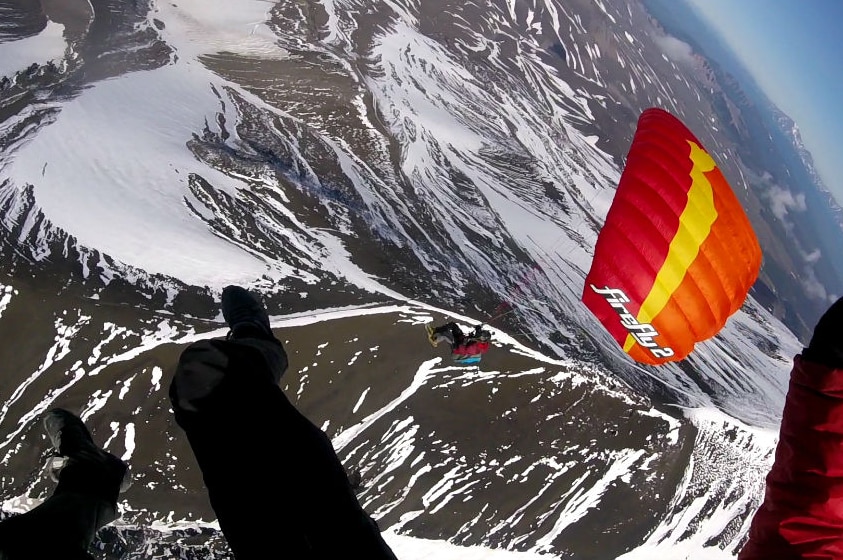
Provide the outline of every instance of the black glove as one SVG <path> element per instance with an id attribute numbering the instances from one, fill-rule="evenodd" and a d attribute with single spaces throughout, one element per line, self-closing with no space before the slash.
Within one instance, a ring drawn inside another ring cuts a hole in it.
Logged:
<path id="1" fill-rule="evenodd" d="M 823 315 L 816 326 L 811 340 L 808 347 L 803 352 L 803 357 L 809 361 L 837 369 L 843 369 L 843 297 L 841 297 Z"/>

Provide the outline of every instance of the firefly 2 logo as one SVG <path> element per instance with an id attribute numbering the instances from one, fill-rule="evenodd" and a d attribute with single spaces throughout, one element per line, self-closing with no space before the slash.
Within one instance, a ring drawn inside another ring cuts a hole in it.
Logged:
<path id="1" fill-rule="evenodd" d="M 599 295 L 603 296 L 612 308 L 616 311 L 619 316 L 621 324 L 635 340 L 640 345 L 648 349 L 656 358 L 667 358 L 674 355 L 674 349 L 662 347 L 654 340 L 660 333 L 649 323 L 640 323 L 628 310 L 625 305 L 630 301 L 627 295 L 620 289 L 606 287 L 601 289 L 591 284 L 591 289 Z"/>

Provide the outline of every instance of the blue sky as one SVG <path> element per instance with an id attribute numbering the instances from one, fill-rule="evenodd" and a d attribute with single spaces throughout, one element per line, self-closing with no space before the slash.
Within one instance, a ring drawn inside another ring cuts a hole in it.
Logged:
<path id="1" fill-rule="evenodd" d="M 843 203 L 843 0 L 689 0 L 710 22 L 714 24 L 774 103 L 797 123 L 805 145 L 812 154 L 816 167 L 828 189 Z"/>

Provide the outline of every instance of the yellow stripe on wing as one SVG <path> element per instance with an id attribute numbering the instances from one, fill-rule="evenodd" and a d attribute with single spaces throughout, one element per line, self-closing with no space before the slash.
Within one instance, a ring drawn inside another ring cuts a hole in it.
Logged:
<path id="1" fill-rule="evenodd" d="M 642 304 L 637 317 L 638 323 L 650 323 L 663 309 L 684 278 L 689 268 L 699 253 L 700 247 L 711 232 L 711 228 L 717 217 L 712 186 L 704 174 L 716 168 L 715 162 L 707 152 L 694 142 L 688 141 L 691 149 L 689 156 L 693 163 L 690 175 L 692 183 L 688 193 L 688 202 L 679 219 L 680 224 L 677 232 L 670 244 L 669 251 L 649 293 Z M 624 351 L 629 352 L 636 340 L 628 334 L 624 346 Z"/>

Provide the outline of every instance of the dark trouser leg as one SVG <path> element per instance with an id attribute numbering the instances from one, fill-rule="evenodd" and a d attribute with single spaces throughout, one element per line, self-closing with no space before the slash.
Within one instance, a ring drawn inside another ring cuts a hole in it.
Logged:
<path id="1" fill-rule="evenodd" d="M 464 339 L 464 335 L 456 322 L 450 322 L 434 329 L 434 335 L 438 335 L 440 339 L 443 339 L 453 346 L 461 345 Z"/>
<path id="2" fill-rule="evenodd" d="M 459 346 L 464 342 L 465 336 L 456 322 L 450 322 L 434 330 L 439 332 L 450 339 L 450 343 L 454 346 Z"/>
<path id="3" fill-rule="evenodd" d="M 451 330 L 454 340 L 454 344 L 457 346 L 462 345 L 465 339 L 465 336 L 457 324 L 452 322 L 448 325 Z"/>
<path id="4" fill-rule="evenodd" d="M 382 540 L 376 526 L 360 507 L 330 441 L 324 433 L 297 411 L 274 381 L 280 373 L 270 371 L 265 354 L 245 341 L 203 341 L 188 348 L 183 354 L 170 391 L 177 422 L 184 429 L 203 474 L 211 502 L 224 534 L 238 560 L 277 558 L 293 559 L 338 558 L 355 553 L 371 559 L 394 558 Z M 205 394 L 190 400 L 182 398 L 185 393 L 200 394 L 190 386 L 204 386 Z M 271 352 L 284 352 L 281 348 L 264 347 Z"/>

